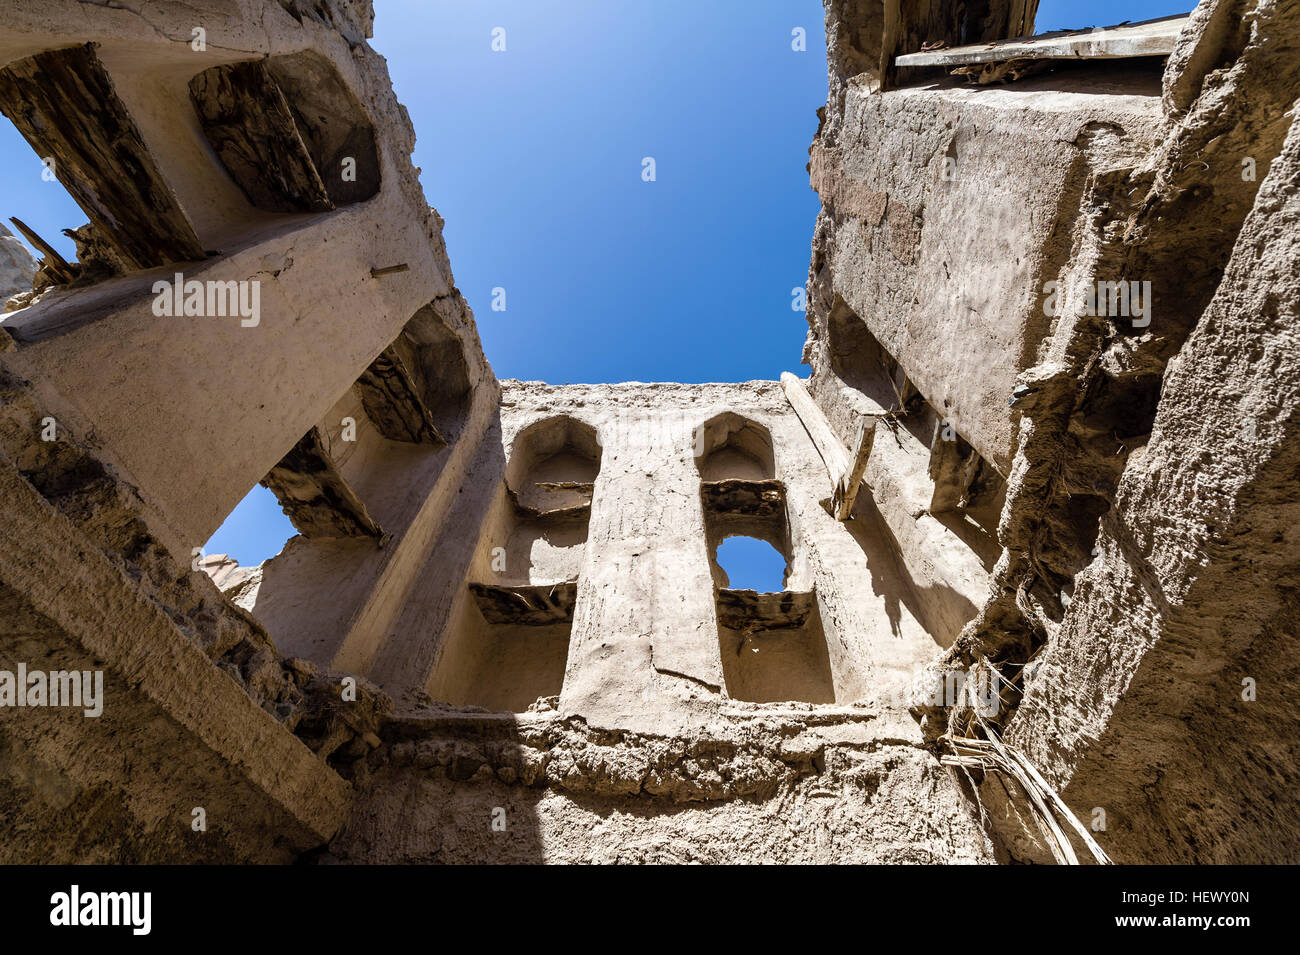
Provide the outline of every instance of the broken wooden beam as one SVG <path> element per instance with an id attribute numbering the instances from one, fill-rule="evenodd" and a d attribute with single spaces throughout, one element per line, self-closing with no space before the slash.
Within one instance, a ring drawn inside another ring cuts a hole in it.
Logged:
<path id="1" fill-rule="evenodd" d="M 576 581 L 564 581 L 553 584 L 533 585 L 502 585 L 471 582 L 468 586 L 485 620 L 490 624 L 524 626 L 541 626 L 572 623 L 576 604 L 577 586 Z"/>
<path id="2" fill-rule="evenodd" d="M 856 498 L 864 477 L 869 458 L 874 442 L 876 419 L 863 417 L 860 421 L 859 430 L 849 468 L 845 471 L 840 480 L 836 482 L 832 497 L 832 503 L 834 514 L 837 520 L 844 521 L 851 517 Z"/>
<path id="3" fill-rule="evenodd" d="M 534 486 L 544 491 L 555 492 L 572 491 L 585 494 L 589 497 L 594 493 L 594 481 L 570 481 L 542 482 L 532 482 Z"/>
<path id="4" fill-rule="evenodd" d="M 539 507 L 524 503 L 519 494 L 507 483 L 506 492 L 516 517 L 526 520 L 541 519 L 550 522 L 562 523 L 568 521 L 589 520 L 591 512 L 591 499 L 551 508 Z"/>
<path id="5" fill-rule="evenodd" d="M 263 60 L 216 66 L 197 74 L 189 83 L 190 95 L 207 138 L 229 174 L 255 207 L 271 212 L 304 213 L 330 211 L 335 207 L 295 120 L 291 106 Z"/>
<path id="6" fill-rule="evenodd" d="M 807 431 L 834 482 L 848 470 L 851 464 L 847 452 L 834 433 L 824 415 L 808 393 L 803 382 L 790 372 L 784 372 L 781 376 L 781 384 L 788 400 Z"/>
<path id="7" fill-rule="evenodd" d="M 91 44 L 40 53 L 0 68 L 0 108 L 43 160 L 51 160 L 53 173 L 125 262 L 138 269 L 204 259 L 204 250 L 191 224 L 162 175 L 142 137 Z"/>
<path id="8" fill-rule="evenodd" d="M 1016 60 L 1059 59 L 1106 59 L 1169 55 L 1183 27 L 1190 18 L 1187 14 L 1147 21 L 1083 30 L 1065 30 L 1029 37 L 1022 37 L 907 54 L 895 57 L 895 65 L 902 67 L 955 66 Z"/>
<path id="9" fill-rule="evenodd" d="M 10 220 L 27 241 L 44 256 L 42 266 L 45 270 L 64 283 L 71 282 L 76 276 L 76 272 L 68 262 L 51 246 L 47 243 L 33 230 L 17 217 L 11 217 Z"/>
<path id="10" fill-rule="evenodd" d="M 847 452 L 821 411 L 808 393 L 802 381 L 788 371 L 781 375 L 781 382 L 788 400 L 803 424 L 826 467 L 832 483 L 832 511 L 837 520 L 844 521 L 849 519 L 861 484 L 874 440 L 875 418 L 866 416 L 862 419 L 852 456 Z"/>
<path id="11" fill-rule="evenodd" d="M 806 624 L 815 607 L 816 597 L 813 591 L 785 591 L 764 593 L 746 589 L 718 588 L 716 592 L 716 611 L 719 624 L 723 628 L 743 632 L 751 632 L 798 629 Z"/>
<path id="12" fill-rule="evenodd" d="M 720 481 L 701 482 L 701 498 L 706 512 L 753 517 L 783 516 L 786 496 L 785 484 L 777 480 L 765 480 L 728 479 Z"/>
<path id="13" fill-rule="evenodd" d="M 384 537 L 384 531 L 369 515 L 363 502 L 340 472 L 325 444 L 320 428 L 312 428 L 260 482 L 275 494 L 283 510 L 300 533 L 309 538 Z"/>
<path id="14" fill-rule="evenodd" d="M 355 383 L 366 413 L 380 433 L 386 438 L 397 441 L 443 446 L 447 443 L 435 426 L 430 408 L 426 405 L 410 372 L 395 349 L 390 347 L 380 354 Z"/>

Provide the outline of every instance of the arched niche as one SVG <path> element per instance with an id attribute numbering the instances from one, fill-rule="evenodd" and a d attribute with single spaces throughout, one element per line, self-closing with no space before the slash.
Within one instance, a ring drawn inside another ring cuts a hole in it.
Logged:
<path id="1" fill-rule="evenodd" d="M 562 415 L 535 421 L 519 431 L 509 445 L 502 489 L 486 524 L 467 580 L 467 591 L 428 689 L 435 698 L 507 712 L 522 712 L 540 698 L 559 696 L 562 687 L 595 486 L 601 463 L 601 448 L 595 428 L 574 418 Z"/>
<path id="2" fill-rule="evenodd" d="M 602 451 L 596 430 L 585 423 L 568 416 L 556 416 L 532 424 L 522 431 L 513 442 L 506 473 L 506 484 L 522 508 L 543 514 L 590 505 L 595 481 L 600 469 Z"/>
<path id="3" fill-rule="evenodd" d="M 736 413 L 725 412 L 710 419 L 696 429 L 694 437 L 695 459 L 702 481 L 713 482 L 731 479 L 759 481 L 776 479 L 776 467 L 774 451 L 771 435 L 765 427 Z"/>

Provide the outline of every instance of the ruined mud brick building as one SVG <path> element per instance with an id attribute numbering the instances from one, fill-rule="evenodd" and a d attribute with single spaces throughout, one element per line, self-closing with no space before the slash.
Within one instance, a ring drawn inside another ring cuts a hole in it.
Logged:
<path id="1" fill-rule="evenodd" d="M 1137 28 L 1000 44 L 1033 33 L 1035 2 L 826 1 L 830 91 L 807 167 L 821 200 L 808 283 L 807 378 L 737 384 L 542 385 L 494 378 L 410 158 L 415 135 L 367 38 L 373 14 L 368 0 L 168 0 L 130 5 L 2 0 L 0 105 L 87 213 L 76 261 L 27 262 L 13 238 L 0 237 L 9 304 L 0 331 L 0 653 L 2 665 L 105 672 L 104 713 L 0 707 L 0 855 L 6 861 L 1094 861 L 1145 862 L 1300 861 L 1297 741 L 1300 477 L 1300 4 L 1292 0 L 1205 0 L 1187 17 Z M 273 489 L 300 533 L 262 567 L 244 568 L 199 548 L 257 482 Z M 155 283 L 189 280 L 259 288 L 260 315 L 157 315 Z M 788 558 L 783 592 L 732 589 L 714 551 L 732 533 L 768 539 Z"/>

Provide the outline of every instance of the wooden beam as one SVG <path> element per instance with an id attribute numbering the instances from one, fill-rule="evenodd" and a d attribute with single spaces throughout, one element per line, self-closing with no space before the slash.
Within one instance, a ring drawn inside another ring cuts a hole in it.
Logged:
<path id="1" fill-rule="evenodd" d="M 213 67 L 195 76 L 188 86 L 206 136 L 234 181 L 257 208 L 275 212 L 323 212 L 334 207 L 283 92 L 262 60 Z"/>
<path id="2" fill-rule="evenodd" d="M 427 407 L 411 374 L 395 349 L 389 347 L 373 362 L 356 382 L 366 413 L 383 436 L 392 440 L 441 446 L 447 443 L 434 425 L 431 410 Z"/>
<path id="3" fill-rule="evenodd" d="M 743 632 L 797 631 L 806 624 L 816 605 L 816 594 L 811 591 L 788 591 L 761 593 L 746 589 L 720 588 L 716 592 L 716 609 L 719 625 L 727 629 Z"/>
<path id="4" fill-rule="evenodd" d="M 167 184 L 95 52 L 94 43 L 37 54 L 0 69 L 0 108 L 41 158 L 52 158 L 54 174 L 125 262 L 137 269 L 201 260 L 206 254 L 191 224 Z"/>
<path id="5" fill-rule="evenodd" d="M 76 277 L 76 273 L 65 259 L 51 246 L 47 243 L 33 230 L 17 217 L 11 217 L 10 220 L 21 234 L 43 255 L 45 260 L 42 264 L 45 269 L 64 282 L 70 282 Z"/>
<path id="6" fill-rule="evenodd" d="M 786 490 L 784 483 L 773 479 L 758 481 L 742 479 L 728 479 L 720 481 L 706 481 L 701 483 L 701 497 L 706 513 L 736 516 L 765 518 L 775 516 L 783 516 L 785 512 Z"/>
<path id="7" fill-rule="evenodd" d="M 261 482 L 275 494 L 287 516 L 302 535 L 309 538 L 384 537 L 384 531 L 371 517 L 360 498 L 338 469 L 324 442 L 320 429 L 312 428 Z"/>
<path id="8" fill-rule="evenodd" d="M 806 429 L 834 482 L 838 480 L 852 466 L 847 451 L 835 435 L 824 415 L 808 393 L 802 381 L 791 373 L 786 372 L 781 375 L 781 383 L 788 400 Z"/>
<path id="9" fill-rule="evenodd" d="M 1190 18 L 1187 14 L 1148 21 L 1075 31 L 1056 31 L 1051 33 L 908 54 L 896 57 L 895 64 L 900 67 L 951 66 L 1029 59 L 1104 59 L 1170 55 L 1179 34 Z"/>
<path id="10" fill-rule="evenodd" d="M 826 467 L 832 483 L 832 510 L 837 520 L 844 521 L 850 519 L 874 441 L 876 418 L 868 416 L 862 417 L 853 454 L 849 455 L 819 408 L 808 393 L 802 381 L 787 371 L 781 375 L 781 382 L 788 400 L 803 424 Z"/>
<path id="11" fill-rule="evenodd" d="M 850 519 L 857 495 L 865 474 L 867 464 L 874 442 L 876 419 L 864 417 L 860 421 L 858 434 L 850 466 L 835 486 L 832 500 L 837 520 L 844 521 Z"/>
<path id="12" fill-rule="evenodd" d="M 520 626 L 541 626 L 572 623 L 576 604 L 577 586 L 576 581 L 564 581 L 553 584 L 533 585 L 503 585 L 472 582 L 468 586 L 487 623 Z"/>

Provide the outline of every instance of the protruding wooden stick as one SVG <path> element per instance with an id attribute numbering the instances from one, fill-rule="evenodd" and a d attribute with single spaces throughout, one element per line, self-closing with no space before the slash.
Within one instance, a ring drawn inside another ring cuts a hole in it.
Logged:
<path id="1" fill-rule="evenodd" d="M 808 393 L 801 380 L 787 371 L 781 375 L 781 382 L 788 400 L 803 424 L 826 467 L 832 483 L 832 509 L 837 520 L 849 520 L 861 484 L 874 440 L 876 420 L 865 415 L 861 421 L 853 455 L 849 455 L 819 408 Z"/>
<path id="2" fill-rule="evenodd" d="M 11 216 L 10 220 L 18 230 L 46 259 L 45 266 L 65 282 L 70 282 L 75 278 L 75 274 L 66 260 L 34 231 L 21 220 Z"/>
<path id="3" fill-rule="evenodd" d="M 876 419 L 864 417 L 860 421 L 858 435 L 851 465 L 836 485 L 833 497 L 836 518 L 841 521 L 848 520 L 852 513 L 856 497 L 864 477 L 868 461 L 874 442 Z"/>

